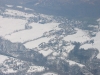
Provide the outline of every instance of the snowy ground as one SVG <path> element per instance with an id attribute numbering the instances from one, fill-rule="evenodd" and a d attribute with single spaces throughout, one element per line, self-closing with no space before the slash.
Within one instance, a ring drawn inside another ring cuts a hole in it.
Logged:
<path id="1" fill-rule="evenodd" d="M 80 48 L 88 49 L 89 48 L 95 48 L 99 50 L 100 51 L 100 32 L 97 33 L 96 36 L 91 38 L 92 37 L 89 37 L 86 31 L 80 29 L 76 29 L 77 31 L 77 33 L 72 35 L 69 35 L 64 38 L 64 40 L 74 42 L 78 42 L 83 43 L 92 39 L 94 40 L 94 41 L 93 45 L 92 43 L 88 44 L 90 43 L 83 44 Z M 97 57 L 100 58 L 100 53 L 99 53 Z"/>
<path id="2" fill-rule="evenodd" d="M 39 51 L 39 53 L 42 53 L 45 57 L 49 55 L 54 51 L 50 49 L 46 50 L 47 51 L 43 50 Z"/>
<path id="3" fill-rule="evenodd" d="M 25 25 L 26 21 L 21 19 L 7 18 L 3 18 L 1 15 L 0 18 L 0 36 L 1 36 L 5 37 L 6 35 L 11 33 L 17 30 L 20 30 L 25 28 Z"/>
<path id="4" fill-rule="evenodd" d="M 80 67 L 84 67 L 84 65 L 80 64 L 70 60 L 65 60 L 67 61 L 67 63 L 68 61 L 70 66 L 77 65 Z"/>
<path id="5" fill-rule="evenodd" d="M 19 19 L 7 17 L 8 18 L 5 18 L 1 16 L 0 17 L 0 36 L 2 36 L 9 40 L 13 42 L 22 42 L 22 43 L 26 41 L 31 40 L 38 38 L 42 36 L 44 32 L 57 28 L 58 24 L 59 23 L 52 23 L 44 24 L 34 23 L 34 22 L 28 25 L 33 27 L 31 28 L 33 29 L 25 30 L 23 29 L 25 29 L 25 25 L 27 22 L 27 18 L 31 17 L 35 17 L 33 16 L 35 15 L 26 13 L 20 11 L 8 9 L 7 8 L 3 14 L 11 15 L 16 16 L 21 16 L 26 17 L 26 20 Z M 23 31 L 18 32 L 20 31 L 18 30 L 23 30 Z M 18 5 L 17 7 L 19 7 Z M 17 33 L 14 33 L 15 32 Z"/>
<path id="6" fill-rule="evenodd" d="M 66 36 L 65 38 L 64 36 L 64 40 L 68 41 L 71 42 L 69 41 L 74 42 L 78 42 L 83 43 L 87 41 L 88 40 L 90 40 L 90 37 L 86 34 L 88 33 L 83 30 L 76 28 L 77 32 L 76 34 Z"/>
<path id="7" fill-rule="evenodd" d="M 13 69 L 7 69 L 6 71 L 4 70 L 1 71 L 6 74 L 12 73 L 16 73 L 18 71 L 14 71 Z"/>
<path id="8" fill-rule="evenodd" d="M 14 6 L 12 5 L 6 5 L 6 6 L 11 8 L 12 7 Z"/>
<path id="9" fill-rule="evenodd" d="M 21 6 L 15 6 L 18 8 L 24 8 Z"/>
<path id="10" fill-rule="evenodd" d="M 8 60 L 8 57 L 3 55 L 0 55 L 0 64 L 2 64 L 7 58 Z"/>
<path id="11" fill-rule="evenodd" d="M 41 72 L 45 70 L 45 68 L 41 66 L 30 66 L 27 72 L 29 73 L 30 72 Z"/>
<path id="12" fill-rule="evenodd" d="M 51 72 L 49 72 L 44 74 L 42 75 L 58 75 L 58 74 Z"/>
<path id="13" fill-rule="evenodd" d="M 63 57 L 60 58 L 62 59 L 69 63 L 70 66 L 77 65 L 82 68 L 83 67 L 86 65 L 81 64 L 71 60 L 67 60 Z"/>
<path id="14" fill-rule="evenodd" d="M 94 43 L 92 44 L 85 44 L 80 47 L 81 48 L 87 49 L 92 48 L 97 48 L 99 51 L 100 52 L 100 36 L 100 32 L 98 32 L 96 36 L 91 39 L 94 39 Z M 98 54 L 97 57 L 100 58 L 100 53 Z"/>
<path id="15" fill-rule="evenodd" d="M 4 13 L 2 14 L 5 14 L 15 16 L 21 16 L 26 17 L 26 19 L 22 19 L 18 18 L 14 17 L 16 18 L 6 17 L 5 18 L 2 16 L 0 16 L 0 36 L 1 36 L 6 39 L 10 40 L 12 42 L 19 42 L 23 43 L 27 41 L 30 41 L 24 44 L 27 48 L 33 49 L 31 48 L 39 47 L 37 46 L 43 42 L 47 43 L 51 38 L 51 37 L 49 38 L 45 37 L 41 37 L 44 35 L 42 34 L 51 30 L 59 29 L 58 27 L 59 23 L 55 23 L 57 22 L 53 23 L 52 22 L 50 23 L 42 24 L 33 22 L 28 25 L 32 27 L 31 29 L 25 29 L 25 26 L 27 22 L 27 19 L 30 17 L 34 17 L 34 14 L 30 14 L 15 10 L 10 9 L 6 9 Z M 41 50 L 40 53 L 41 53 L 45 56 L 46 56 L 52 52 L 52 50 L 45 51 Z M 47 17 L 48 19 L 50 18 L 46 15 L 41 14 L 42 17 Z M 20 8 L 22 6 L 16 6 Z M 29 40 L 34 40 L 32 41 Z"/>
<path id="16" fill-rule="evenodd" d="M 5 9 L 4 13 L 2 14 L 7 15 L 13 16 L 17 16 L 21 17 L 19 16 L 25 17 L 25 19 L 18 18 L 14 17 L 16 18 L 6 17 L 0 16 L 0 36 L 11 41 L 12 42 L 19 42 L 23 43 L 27 41 L 28 41 L 30 42 L 28 42 L 24 44 L 27 48 L 31 49 L 37 47 L 38 47 L 39 44 L 43 42 L 47 43 L 51 38 L 52 37 L 46 38 L 48 37 L 41 37 L 44 35 L 42 34 L 51 30 L 59 30 L 58 25 L 60 24 L 56 22 L 54 22 L 43 24 L 33 22 L 28 25 L 32 27 L 31 29 L 25 29 L 25 24 L 29 21 L 27 21 L 30 17 L 34 17 L 37 16 L 33 14 L 29 14 L 18 10 L 9 9 Z M 87 31 L 80 29 L 76 28 L 74 29 L 78 32 L 77 33 L 63 37 L 65 38 L 62 39 L 68 42 L 78 42 L 83 43 L 91 39 L 94 39 L 94 43 L 93 45 L 91 44 L 85 44 L 80 47 L 81 48 L 86 48 L 84 49 L 93 48 L 98 48 L 96 49 L 100 50 L 100 45 L 99 47 L 100 41 L 99 36 L 100 38 L 100 32 L 97 33 L 96 37 L 92 38 L 89 37 Z M 52 50 L 44 51 L 46 50 L 41 50 L 40 53 L 41 53 L 45 56 L 46 56 L 51 53 L 52 53 Z M 51 19 L 52 17 L 51 15 L 49 18 L 49 16 L 41 14 L 39 14 L 39 15 L 48 19 Z M 69 46 L 66 47 L 67 52 L 73 49 L 73 47 Z M 15 6 L 18 8 L 23 8 L 25 7 L 19 6 Z M 5 5 L 8 7 L 14 7 L 11 5 Z M 96 57 L 100 58 L 100 54 Z M 33 40 L 31 41 L 29 40 Z"/>
<path id="17" fill-rule="evenodd" d="M 54 29 L 57 25 L 57 23 L 53 23 L 43 24 L 33 23 L 29 26 L 32 26 L 32 29 L 20 31 L 20 32 L 9 35 L 8 35 L 4 37 L 13 42 L 22 42 L 22 43 L 28 40 L 32 40 L 33 38 L 33 40 L 38 38 L 42 36 L 44 32 Z"/>

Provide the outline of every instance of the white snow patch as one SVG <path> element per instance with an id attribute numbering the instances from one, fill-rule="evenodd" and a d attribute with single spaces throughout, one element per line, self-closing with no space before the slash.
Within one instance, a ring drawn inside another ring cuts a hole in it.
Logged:
<path id="1" fill-rule="evenodd" d="M 37 3 L 33 5 L 35 5 L 35 6 L 39 4 L 40 3 Z"/>
<path id="2" fill-rule="evenodd" d="M 41 66 L 30 66 L 27 72 L 41 72 L 45 70 L 45 67 Z"/>
<path id="3" fill-rule="evenodd" d="M 24 8 L 24 10 L 34 10 L 29 8 L 28 8 Z"/>
<path id="4" fill-rule="evenodd" d="M 7 18 L 3 18 L 1 15 L 0 18 L 0 36 L 5 36 L 5 35 L 13 32 L 20 29 L 24 29 L 25 28 L 24 24 L 25 26 L 26 21 L 21 19 Z"/>
<path id="5" fill-rule="evenodd" d="M 57 28 L 58 28 L 59 23 L 49 23 L 43 24 L 35 23 L 31 23 L 30 26 L 31 26 L 36 30 L 35 28 L 37 28 L 37 30 L 42 30 L 40 31 L 44 32 L 56 29 Z"/>
<path id="6" fill-rule="evenodd" d="M 8 60 L 8 57 L 3 55 L 0 55 L 0 64 L 2 64 L 7 58 Z"/>
<path id="7" fill-rule="evenodd" d="M 83 67 L 86 65 L 81 64 L 71 60 L 67 60 L 63 57 L 60 58 L 62 59 L 69 63 L 70 66 L 77 65 L 82 68 Z"/>
<path id="8" fill-rule="evenodd" d="M 7 71 L 3 70 L 2 72 L 6 74 L 13 73 L 14 73 L 18 72 L 12 69 L 7 69 Z"/>
<path id="9" fill-rule="evenodd" d="M 100 22 L 100 18 L 96 20 L 98 21 L 96 22 Z"/>
<path id="10" fill-rule="evenodd" d="M 18 8 L 24 8 L 21 6 L 15 6 Z"/>
<path id="11" fill-rule="evenodd" d="M 70 43 L 70 41 L 74 42 L 78 42 L 83 43 L 88 40 L 90 39 L 86 32 L 80 29 L 76 28 L 77 32 L 76 34 L 66 36 L 65 38 L 64 36 L 64 40 L 69 41 Z"/>
<path id="12" fill-rule="evenodd" d="M 87 27 L 91 27 L 98 28 L 98 25 L 90 25 Z"/>
<path id="13" fill-rule="evenodd" d="M 59 56 L 60 54 L 61 53 L 55 52 L 53 52 L 53 56 Z"/>
<path id="14" fill-rule="evenodd" d="M 42 75 L 58 75 L 58 74 L 50 72 L 46 73 Z"/>
<path id="15" fill-rule="evenodd" d="M 49 50 L 42 50 L 38 52 L 42 54 L 45 56 L 45 57 L 49 55 L 53 52 L 51 49 L 47 49 Z"/>
<path id="16" fill-rule="evenodd" d="M 65 48 L 67 53 L 69 53 L 74 47 L 74 45 L 73 45 L 69 44 L 71 45 L 65 46 Z"/>
<path id="17" fill-rule="evenodd" d="M 70 63 L 68 64 L 71 65 L 75 65 L 75 64 L 81 67 L 84 67 L 84 65 L 80 64 L 70 60 L 65 60 Z"/>
<path id="18" fill-rule="evenodd" d="M 100 49 L 100 32 L 98 32 L 96 36 L 97 37 L 92 38 L 94 39 L 94 43 L 93 46 L 97 48 L 99 51 Z"/>
<path id="19" fill-rule="evenodd" d="M 13 5 L 5 5 L 8 7 L 13 7 Z"/>
<path id="20" fill-rule="evenodd" d="M 85 44 L 81 46 L 80 47 L 81 50 L 82 48 L 86 50 L 90 48 L 94 48 L 92 44 Z"/>
<path id="21" fill-rule="evenodd" d="M 68 53 L 64 52 L 62 52 L 62 56 L 65 57 L 69 56 L 68 55 Z"/>
<path id="22" fill-rule="evenodd" d="M 80 47 L 81 48 L 87 49 L 90 48 L 97 48 L 99 51 L 100 52 L 100 32 L 98 32 L 95 37 L 91 38 L 94 39 L 94 43 L 92 44 L 85 44 Z M 97 55 L 97 58 L 100 58 L 100 53 Z"/>

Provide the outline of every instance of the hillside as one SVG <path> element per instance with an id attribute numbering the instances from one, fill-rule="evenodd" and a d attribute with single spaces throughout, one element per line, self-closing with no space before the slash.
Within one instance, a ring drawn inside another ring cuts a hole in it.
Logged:
<path id="1" fill-rule="evenodd" d="M 100 13 L 99 12 L 98 8 L 96 9 L 94 8 L 100 5 L 95 5 L 95 3 L 99 3 L 99 1 L 89 0 L 79 0 L 75 4 L 74 0 L 45 0 L 29 0 L 31 1 L 23 0 L 10 0 L 8 1 L 4 0 L 0 0 L 0 60 L 0 75 L 100 75 L 100 38 L 99 40 L 100 34 L 100 16 L 96 17 L 96 13 Z M 84 14 L 84 13 L 80 13 L 82 9 L 85 13 L 87 11 L 84 10 L 87 10 L 90 9 L 88 13 L 88 14 L 86 14 L 86 17 L 90 17 L 88 19 L 87 21 L 87 18 L 83 18 L 86 20 L 81 20 L 80 17 L 76 18 L 77 14 L 81 16 L 81 19 Z M 91 11 L 90 7 L 91 8 L 94 7 L 92 11 L 96 10 L 95 13 Z M 90 20 L 91 22 L 91 18 L 94 22 L 89 23 Z M 66 10 L 70 10 L 69 13 L 65 14 L 68 11 Z M 93 13 L 95 15 L 89 16 Z M 45 10 L 47 12 L 41 12 Z M 84 8 L 84 6 L 89 8 Z"/>

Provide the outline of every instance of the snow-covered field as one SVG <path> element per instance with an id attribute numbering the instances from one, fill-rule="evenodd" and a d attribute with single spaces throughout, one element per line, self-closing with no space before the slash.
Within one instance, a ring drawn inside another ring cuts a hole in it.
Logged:
<path id="1" fill-rule="evenodd" d="M 92 44 L 85 44 L 80 47 L 81 48 L 87 49 L 92 48 L 97 48 L 99 51 L 100 52 L 100 36 L 100 32 L 98 32 L 96 36 L 91 39 L 94 39 L 94 43 Z M 98 54 L 97 57 L 100 58 L 100 53 Z"/>
<path id="2" fill-rule="evenodd" d="M 25 30 L 22 29 L 25 29 L 25 24 L 27 23 L 27 19 L 25 20 L 13 18 L 7 17 L 9 18 L 5 18 L 1 16 L 0 17 L 0 36 L 2 36 L 9 40 L 13 42 L 26 42 L 24 41 L 35 39 L 42 36 L 44 32 L 57 28 L 58 23 L 52 23 L 44 24 L 34 23 L 34 22 L 28 25 L 33 27 L 31 28 L 33 29 Z M 27 17 L 31 17 L 35 15 L 31 14 L 28 14 L 20 11 L 8 9 L 6 9 L 4 13 L 5 14 L 16 16 L 23 16 L 27 18 Z M 20 30 L 24 30 L 22 31 L 18 32 L 16 32 Z M 15 32 L 17 33 L 14 33 Z M 9 34 L 11 35 L 8 35 Z"/>
<path id="3" fill-rule="evenodd" d="M 4 37 L 8 34 L 12 33 L 17 30 L 20 30 L 25 28 L 25 25 L 26 21 L 21 19 L 9 18 L 3 18 L 1 15 L 0 18 L 0 36 L 3 36 Z"/>
<path id="4" fill-rule="evenodd" d="M 90 38 L 87 33 L 88 32 L 86 32 L 83 30 L 77 28 L 74 30 L 77 30 L 77 33 L 72 35 L 67 35 L 69 36 L 64 37 L 64 40 L 68 41 L 71 42 L 69 41 L 74 42 L 78 42 L 83 43 L 87 41 L 88 40 L 90 40 Z"/>
<path id="5" fill-rule="evenodd" d="M 24 44 L 27 48 L 33 49 L 32 48 L 38 47 L 39 44 L 43 42 L 47 43 L 51 38 L 50 36 L 50 38 L 46 37 L 42 37 L 43 35 L 43 33 L 48 32 L 48 31 L 57 29 L 57 30 L 59 29 L 58 26 L 60 24 L 55 22 L 54 24 L 53 22 L 44 24 L 37 23 L 33 22 L 28 25 L 29 26 L 33 27 L 30 29 L 25 29 L 25 26 L 27 22 L 27 18 L 32 17 L 34 17 L 34 15 L 32 14 L 25 13 L 20 11 L 8 9 L 7 8 L 3 14 L 11 15 L 16 16 L 20 16 L 26 17 L 26 19 L 22 19 L 18 18 L 16 20 L 16 17 L 15 18 L 7 17 L 4 18 L 3 16 L 0 16 L 0 21 L 1 19 L 0 24 L 0 36 L 1 36 L 6 39 L 10 40 L 12 42 L 19 42 L 23 43 L 27 41 L 30 41 Z M 41 50 L 40 53 L 41 53 L 45 56 L 46 56 L 52 52 L 52 50 L 45 51 Z M 42 17 L 47 17 L 49 20 L 48 16 L 43 16 L 45 15 L 41 14 Z M 16 6 L 19 7 L 21 6 Z M 34 40 L 32 41 L 29 40 Z"/>
<path id="6" fill-rule="evenodd" d="M 3 55 L 0 55 L 0 64 L 2 64 L 7 58 L 8 60 L 8 57 Z"/>
<path id="7" fill-rule="evenodd" d="M 8 35 L 4 37 L 13 42 L 22 42 L 22 43 L 28 40 L 33 40 L 38 38 L 42 36 L 44 32 L 51 30 L 55 28 L 56 28 L 57 24 L 55 23 L 43 24 L 33 23 L 29 26 L 32 26 L 32 29 L 24 30 L 17 33 L 16 33 L 9 35 Z M 41 41 L 40 40 L 40 42 L 41 42 Z"/>
<path id="8" fill-rule="evenodd" d="M 95 48 L 99 50 L 100 51 L 100 32 L 97 33 L 96 36 L 91 38 L 92 37 L 89 37 L 86 31 L 80 29 L 76 29 L 77 31 L 77 33 L 72 35 L 69 35 L 64 38 L 64 40 L 74 42 L 85 43 L 85 42 L 90 40 L 93 39 L 94 41 L 93 45 L 92 43 L 87 43 L 82 45 L 80 48 L 88 49 L 91 48 Z M 98 58 L 100 58 L 100 53 L 99 53 L 97 57 Z"/>
<path id="9" fill-rule="evenodd" d="M 6 17 L 0 16 L 0 36 L 11 41 L 12 42 L 20 42 L 25 44 L 23 45 L 27 47 L 26 48 L 32 49 L 33 48 L 38 47 L 39 44 L 43 42 L 48 43 L 48 41 L 53 37 L 43 37 L 43 33 L 48 32 L 51 30 L 59 30 L 59 26 L 58 28 L 59 23 L 55 22 L 57 21 L 43 24 L 33 22 L 28 24 L 28 26 L 33 27 L 30 29 L 25 29 L 25 25 L 27 24 L 29 18 L 32 17 L 36 17 L 36 15 L 27 13 L 17 10 L 9 9 L 5 9 L 4 13 L 2 14 L 4 15 L 17 16 L 22 17 L 20 16 L 25 17 L 25 19 L 10 17 Z M 64 40 L 68 42 L 78 42 L 83 43 L 89 40 L 94 39 L 94 43 L 93 45 L 91 44 L 84 44 L 79 48 L 86 48 L 84 49 L 93 48 L 98 48 L 96 49 L 100 50 L 100 45 L 99 47 L 100 41 L 99 42 L 100 38 L 99 40 L 100 34 L 100 32 L 97 33 L 96 37 L 90 38 L 92 37 L 88 36 L 88 32 L 84 30 L 77 28 L 74 29 L 77 31 L 75 34 L 65 36 L 63 39 Z M 44 51 L 46 50 L 42 50 L 38 52 L 42 53 L 45 56 L 47 56 L 52 53 L 52 50 Z M 75 46 L 68 46 L 66 48 L 68 54 L 74 47 Z M 52 16 L 50 16 L 50 17 L 46 15 L 41 14 L 39 15 L 48 19 L 50 18 L 51 20 Z M 19 6 L 15 6 L 18 8 L 23 8 L 25 7 Z M 10 5 L 5 5 L 8 7 L 13 7 Z M 100 54 L 96 57 L 100 58 Z M 25 42 L 27 43 L 24 43 Z"/>

